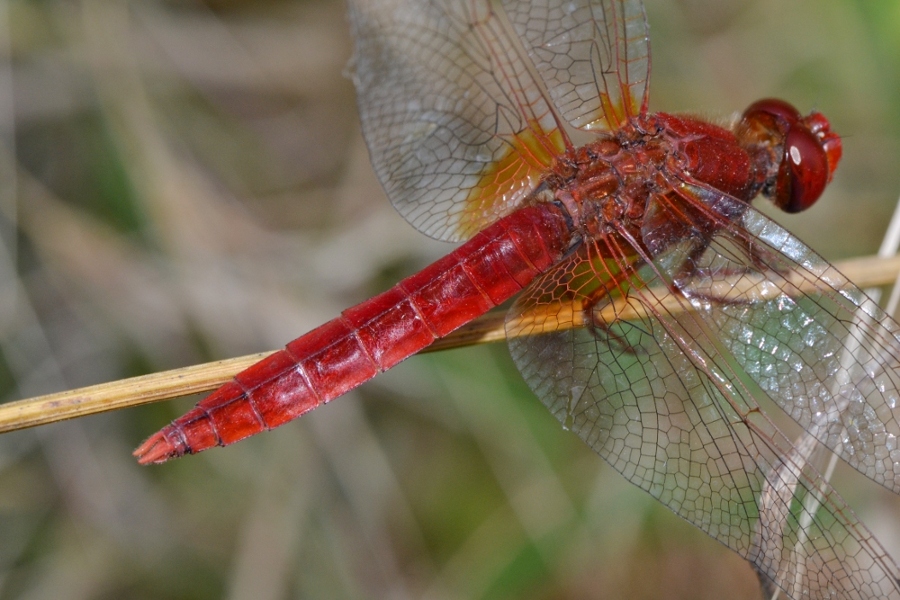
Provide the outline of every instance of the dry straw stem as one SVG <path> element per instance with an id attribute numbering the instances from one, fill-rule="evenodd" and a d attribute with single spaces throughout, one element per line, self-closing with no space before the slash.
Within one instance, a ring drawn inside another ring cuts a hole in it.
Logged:
<path id="1" fill-rule="evenodd" d="M 260 353 L 251 355 L 193 366 L 66 391 L 0 405 L 0 433 L 7 432 L 149 403 L 212 390 L 226 382 L 237 373 L 271 353 Z M 893 284 L 900 273 L 900 255 L 889 258 L 868 257 L 835 263 L 838 270 L 862 288 Z M 506 338 L 503 313 L 495 313 L 485 315 L 433 344 L 427 352 L 498 341 Z M 539 331 L 542 323 L 549 323 L 555 331 L 561 323 L 577 324 L 581 318 L 579 308 L 561 305 L 548 308 L 553 314 L 533 315 L 533 328 L 526 328 L 532 333 Z M 600 313 L 600 318 L 610 320 L 613 315 L 621 319 L 638 315 L 627 313 L 634 307 L 611 305 L 605 309 L 611 314 Z M 791 283 L 799 294 L 809 290 L 810 285 L 788 275 L 784 278 Z M 743 289 L 729 293 L 755 294 L 754 282 L 748 278 L 742 278 Z M 681 304 L 675 300 L 665 308 L 678 311 Z"/>

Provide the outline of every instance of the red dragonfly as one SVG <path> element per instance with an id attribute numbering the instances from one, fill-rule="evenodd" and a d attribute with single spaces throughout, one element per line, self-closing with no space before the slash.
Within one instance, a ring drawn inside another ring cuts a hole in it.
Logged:
<path id="1" fill-rule="evenodd" d="M 397 210 L 430 237 L 465 243 L 446 257 L 286 346 L 245 371 L 145 442 L 135 453 L 142 464 L 163 462 L 277 427 L 343 394 L 517 294 L 505 324 L 512 354 L 525 379 L 554 415 L 620 472 L 678 514 L 751 561 L 765 583 L 790 597 L 900 598 L 900 571 L 869 532 L 809 462 L 807 449 L 795 447 L 761 411 L 756 399 L 767 394 L 812 436 L 870 479 L 900 493 L 900 373 L 900 325 L 804 244 L 748 204 L 761 193 L 790 213 L 807 209 L 823 192 L 841 157 L 841 141 L 819 112 L 804 116 L 783 100 L 754 102 L 728 129 L 692 117 L 648 112 L 650 54 L 647 22 L 641 0 L 353 0 L 349 10 L 356 46 L 353 68 L 364 132 L 376 172 Z"/>

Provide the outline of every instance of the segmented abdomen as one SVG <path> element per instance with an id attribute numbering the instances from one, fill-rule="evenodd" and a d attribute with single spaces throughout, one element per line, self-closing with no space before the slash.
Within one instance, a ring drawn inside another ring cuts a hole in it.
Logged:
<path id="1" fill-rule="evenodd" d="M 148 439 L 135 453 L 142 464 L 159 462 L 219 445 L 227 445 L 254 434 L 277 427 L 337 397 L 391 367 L 516 294 L 536 276 L 557 262 L 569 245 L 572 233 L 562 209 L 552 203 L 524 208 L 496 222 L 450 254 L 404 280 L 386 292 L 344 311 L 339 317 L 293 341 L 283 349 L 248 368 L 198 403 L 196 407 Z"/>

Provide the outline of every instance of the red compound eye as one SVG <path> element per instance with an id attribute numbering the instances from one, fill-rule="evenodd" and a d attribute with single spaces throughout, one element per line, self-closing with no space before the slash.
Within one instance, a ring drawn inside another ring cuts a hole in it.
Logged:
<path id="1" fill-rule="evenodd" d="M 776 205 L 787 212 L 794 213 L 805 210 L 814 204 L 830 180 L 842 153 L 841 140 L 830 128 L 830 124 L 824 116 L 815 112 L 804 118 L 790 103 L 776 99 L 765 99 L 755 102 L 746 109 L 742 118 L 742 126 L 760 145 L 783 144 L 783 152 L 778 166 L 773 188 L 769 190 Z"/>
<path id="2" fill-rule="evenodd" d="M 783 132 L 795 123 L 801 120 L 801 115 L 792 105 L 782 100 L 769 98 L 757 101 L 750 105 L 744 112 L 743 118 L 746 120 L 773 118 L 779 122 L 780 128 Z"/>
<path id="3" fill-rule="evenodd" d="M 828 180 L 830 181 L 842 155 L 842 145 L 840 137 L 835 133 L 831 131 L 830 124 L 826 117 L 820 113 L 814 112 L 807 117 L 803 121 L 816 136 L 821 140 L 827 156 L 828 160 L 829 175 Z"/>
<path id="4" fill-rule="evenodd" d="M 803 124 L 799 123 L 792 127 L 785 136 L 784 153 L 778 172 L 775 192 L 773 200 L 778 207 L 790 213 L 800 212 L 810 207 L 820 196 L 831 176 L 829 161 L 822 140 L 812 132 Z"/>

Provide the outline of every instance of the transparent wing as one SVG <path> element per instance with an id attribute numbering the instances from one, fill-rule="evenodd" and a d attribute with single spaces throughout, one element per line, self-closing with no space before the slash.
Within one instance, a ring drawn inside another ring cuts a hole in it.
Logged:
<path id="1" fill-rule="evenodd" d="M 738 215 L 719 224 L 705 246 L 671 258 L 684 264 L 672 281 L 690 301 L 691 307 L 745 374 L 804 429 L 861 473 L 896 493 L 900 493 L 899 405 L 900 395 L 900 326 L 836 269 L 790 233 L 746 204 L 700 185 L 684 183 L 678 188 L 682 199 L 710 208 L 710 215 Z M 673 225 L 686 212 L 679 207 L 678 197 L 661 198 L 654 209 L 658 218 L 646 221 L 643 237 L 649 247 L 664 245 Z M 686 224 L 696 231 L 697 223 Z"/>
<path id="2" fill-rule="evenodd" d="M 620 473 L 686 519 L 752 562 L 760 574 L 794 598 L 900 598 L 895 565 L 843 501 L 797 453 L 790 443 L 759 410 L 751 392 L 741 384 L 733 362 L 720 352 L 708 329 L 685 298 L 668 294 L 664 273 L 676 269 L 680 259 L 698 249 L 690 238 L 658 254 L 648 266 L 621 239 L 585 244 L 563 264 L 531 284 L 512 308 L 506 325 L 513 357 L 527 382 L 564 426 L 576 433 Z M 585 305 L 593 316 L 585 318 Z"/>
<path id="3" fill-rule="evenodd" d="M 432 237 L 447 240 L 467 239 L 491 222 L 511 212 L 536 185 L 554 157 L 565 150 L 565 140 L 549 104 L 522 57 L 522 50 L 509 26 L 495 13 L 490 0 L 355 0 L 350 3 L 350 19 L 356 44 L 352 67 L 364 133 L 374 167 L 394 206 L 411 224 Z"/>
<path id="4" fill-rule="evenodd" d="M 588 130 L 615 130 L 630 117 L 647 111 L 650 63 L 649 30 L 641 0 L 538 0 L 534 1 L 504 0 L 503 4 L 543 78 L 560 114 L 575 127 Z"/>

